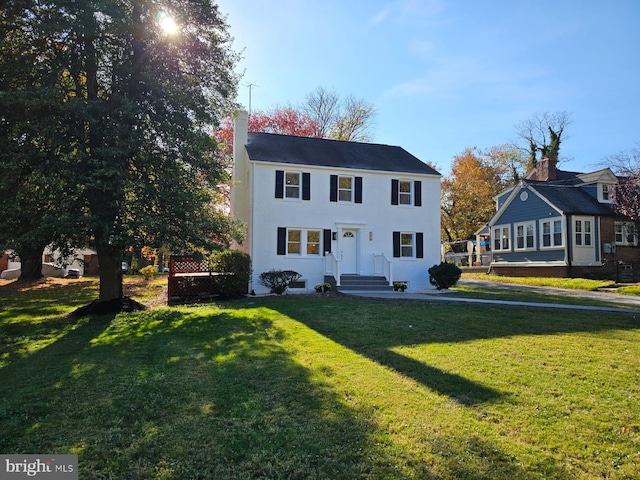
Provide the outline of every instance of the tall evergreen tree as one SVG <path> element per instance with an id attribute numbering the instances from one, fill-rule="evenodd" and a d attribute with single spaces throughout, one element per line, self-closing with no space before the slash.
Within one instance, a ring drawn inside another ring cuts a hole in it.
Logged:
<path id="1" fill-rule="evenodd" d="M 226 243 L 233 231 L 230 221 L 210 204 L 224 171 L 215 155 L 216 143 L 206 131 L 231 106 L 238 80 L 232 71 L 238 56 L 232 51 L 227 25 L 217 7 L 208 0 L 182 0 L 171 2 L 171 12 L 152 0 L 88 0 L 81 2 L 54 0 L 45 4 L 38 0 L 10 0 L 2 12 L 3 36 L 18 31 L 31 31 L 44 43 L 38 59 L 52 71 L 50 85 L 61 98 L 56 115 L 40 118 L 40 124 L 54 123 L 63 137 L 65 148 L 55 154 L 66 180 L 74 189 L 73 215 L 74 233 L 65 230 L 65 237 L 78 245 L 90 243 L 97 250 L 100 267 L 100 301 L 118 300 L 123 297 L 121 263 L 124 250 L 135 242 L 148 241 L 159 245 L 169 242 L 175 246 L 213 248 L 215 244 Z M 40 108 L 35 101 L 29 108 Z"/>

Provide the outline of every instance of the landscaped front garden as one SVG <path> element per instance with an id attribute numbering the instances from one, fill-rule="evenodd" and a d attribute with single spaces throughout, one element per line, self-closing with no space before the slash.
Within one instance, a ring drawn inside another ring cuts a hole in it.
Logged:
<path id="1" fill-rule="evenodd" d="M 632 313 L 616 314 L 433 303 L 426 301 L 377 301 L 330 295 L 257 297 L 203 306 L 168 308 L 158 304 L 144 312 L 88 319 L 68 317 L 69 312 L 94 298 L 96 280 L 86 279 L 23 289 L 13 284 L 0 287 L 0 453 L 78 453 L 81 478 L 173 479 L 316 478 L 346 479 L 363 478 L 463 479 L 636 478 L 640 467 L 640 320 Z M 136 299 L 151 304 L 163 285 L 159 282 L 131 284 Z"/>

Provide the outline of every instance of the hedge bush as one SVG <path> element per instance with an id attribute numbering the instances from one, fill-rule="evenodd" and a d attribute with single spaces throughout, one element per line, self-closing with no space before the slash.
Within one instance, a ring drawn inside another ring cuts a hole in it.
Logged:
<path id="1" fill-rule="evenodd" d="M 435 286 L 438 290 L 447 289 L 455 285 L 462 275 L 462 270 L 453 263 L 443 262 L 438 265 L 434 265 L 428 269 L 430 283 Z"/>
<path id="2" fill-rule="evenodd" d="M 239 298 L 245 296 L 248 292 L 249 285 L 252 271 L 250 255 L 237 250 L 225 250 L 211 255 L 210 260 L 210 267 L 212 271 L 218 273 L 215 277 L 216 291 L 221 297 L 228 298 Z"/>

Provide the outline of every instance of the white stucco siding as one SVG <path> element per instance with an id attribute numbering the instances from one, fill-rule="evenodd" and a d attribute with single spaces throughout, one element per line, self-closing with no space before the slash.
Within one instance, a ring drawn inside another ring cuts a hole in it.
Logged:
<path id="1" fill-rule="evenodd" d="M 315 285 L 324 281 L 325 256 L 318 255 L 278 255 L 278 228 L 334 232 L 337 239 L 331 241 L 331 249 L 339 258 L 343 249 L 343 233 L 355 232 L 357 274 L 373 276 L 375 267 L 374 255 L 383 253 L 392 260 L 395 279 L 408 281 L 411 290 L 429 290 L 427 269 L 432 265 L 439 262 L 440 248 L 440 178 L 436 176 L 344 169 L 333 169 L 318 167 L 253 162 L 251 166 L 251 218 L 249 224 L 250 244 L 254 275 L 252 288 L 258 293 L 266 291 L 258 282 L 259 273 L 273 269 L 290 269 L 299 272 L 307 283 L 307 289 L 312 291 Z M 310 200 L 275 198 L 276 170 L 310 173 Z M 330 179 L 331 175 L 362 177 L 362 203 L 330 202 Z M 421 181 L 422 207 L 391 204 L 391 178 Z M 424 258 L 393 258 L 393 231 L 424 234 Z M 323 251 L 327 245 L 321 245 Z"/>

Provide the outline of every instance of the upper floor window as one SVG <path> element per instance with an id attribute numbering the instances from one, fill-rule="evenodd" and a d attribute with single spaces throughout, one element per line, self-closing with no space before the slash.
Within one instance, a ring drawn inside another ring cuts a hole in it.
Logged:
<path id="1" fill-rule="evenodd" d="M 541 222 L 542 228 L 542 248 L 548 248 L 559 247 L 563 246 L 563 242 L 562 219 L 551 219 L 547 220 Z"/>
<path id="2" fill-rule="evenodd" d="M 359 176 L 347 176 L 331 175 L 330 180 L 330 202 L 357 203 L 362 203 L 362 190 L 363 178 Z"/>
<path id="3" fill-rule="evenodd" d="M 614 187 L 614 185 L 608 184 L 598 184 L 598 201 L 605 203 L 610 203 L 612 200 L 612 190 Z"/>
<path id="4" fill-rule="evenodd" d="M 306 200 L 310 200 L 310 173 L 279 170 L 276 170 L 275 187 L 275 198 L 299 199 Z"/>
<path id="5" fill-rule="evenodd" d="M 391 190 L 391 205 L 408 205 L 421 206 L 422 200 L 421 181 L 417 180 L 412 180 L 392 179 Z"/>
<path id="6" fill-rule="evenodd" d="M 515 225 L 516 237 L 516 241 L 515 250 L 528 250 L 535 249 L 535 222 L 528 222 Z"/>
<path id="7" fill-rule="evenodd" d="M 338 200 L 341 202 L 352 202 L 353 177 L 339 176 L 338 179 Z"/>
<path id="8" fill-rule="evenodd" d="M 592 246 L 592 220 L 586 219 L 576 219 L 574 223 L 575 243 L 576 246 Z"/>
<path id="9" fill-rule="evenodd" d="M 630 246 L 638 246 L 638 231 L 635 223 L 631 222 L 615 222 L 615 242 L 617 245 Z"/>
<path id="10" fill-rule="evenodd" d="M 510 251 L 510 226 L 495 226 L 493 229 L 493 251 Z"/>

